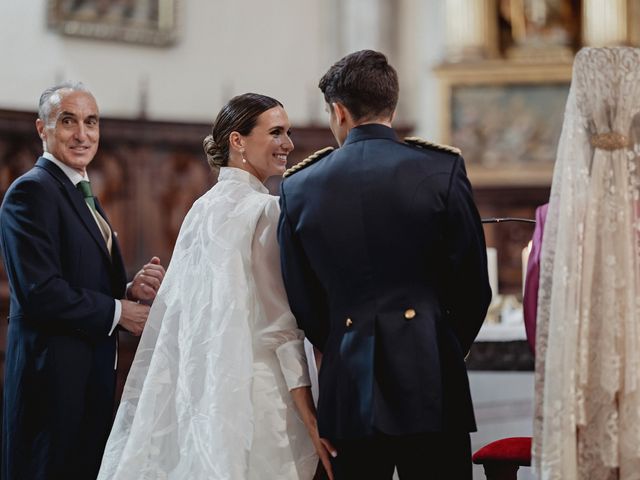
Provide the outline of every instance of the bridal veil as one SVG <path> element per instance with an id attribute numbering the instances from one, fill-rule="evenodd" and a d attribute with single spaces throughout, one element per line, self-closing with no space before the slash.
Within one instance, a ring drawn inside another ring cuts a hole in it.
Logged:
<path id="1" fill-rule="evenodd" d="M 539 478 L 547 480 L 590 479 L 640 479 L 640 161 L 640 50 L 626 47 L 582 49 L 575 58 L 572 81 L 556 161 L 542 249 L 536 344 L 536 398 L 533 455 Z"/>

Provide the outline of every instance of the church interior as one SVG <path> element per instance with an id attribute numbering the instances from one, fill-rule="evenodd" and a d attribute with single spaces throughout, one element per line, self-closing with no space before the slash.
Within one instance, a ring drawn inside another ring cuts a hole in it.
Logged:
<path id="1" fill-rule="evenodd" d="M 335 146 L 318 80 L 330 65 L 347 53 L 366 48 L 384 52 L 400 78 L 400 98 L 394 124 L 399 136 L 417 136 L 461 149 L 481 217 L 534 219 L 535 208 L 548 201 L 558 140 L 560 135 L 575 53 L 583 46 L 640 45 L 640 0 L 191 0 L 28 0 L 0 3 L 0 201 L 13 180 L 29 169 L 43 150 L 35 125 L 38 97 L 45 88 L 65 80 L 80 80 L 93 91 L 100 109 L 101 136 L 99 151 L 89 170 L 95 192 L 116 230 L 129 273 L 155 254 L 167 265 L 182 221 L 193 202 L 216 182 L 216 175 L 208 167 L 202 145 L 217 112 L 229 97 L 251 91 L 273 96 L 283 102 L 291 121 L 295 150 L 289 157 L 289 167 L 325 146 Z M 498 438 L 532 435 L 534 357 L 527 345 L 522 317 L 523 272 L 533 228 L 532 222 L 485 223 L 484 228 L 494 297 L 485 324 L 467 359 L 479 431 L 472 435 L 472 451 Z M 138 343 L 134 337 L 120 333 L 119 380 L 121 387 Z M 9 287 L 4 270 L 0 267 L 0 316 L 8 316 Z M 6 322 L 0 322 L 0 367 L 4 358 Z M 280 178 L 269 179 L 268 189 L 277 196 Z M 534 478 L 528 468 L 520 468 L 518 479 Z M 486 478 L 481 465 L 475 465 L 474 478 Z"/>

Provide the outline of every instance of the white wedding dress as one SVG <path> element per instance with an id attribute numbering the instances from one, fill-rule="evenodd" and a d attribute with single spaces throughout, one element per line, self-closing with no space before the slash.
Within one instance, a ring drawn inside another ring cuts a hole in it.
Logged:
<path id="1" fill-rule="evenodd" d="M 279 210 L 278 202 L 257 179 L 244 170 L 226 167 L 220 170 L 218 183 L 195 203 L 183 222 L 170 265 L 152 308 L 125 386 L 124 392 L 106 448 L 98 478 L 102 480 L 221 479 L 227 480 L 312 479 L 317 463 L 314 447 L 293 403 L 289 389 L 310 385 L 302 333 L 289 309 L 281 275 L 276 233 Z"/>

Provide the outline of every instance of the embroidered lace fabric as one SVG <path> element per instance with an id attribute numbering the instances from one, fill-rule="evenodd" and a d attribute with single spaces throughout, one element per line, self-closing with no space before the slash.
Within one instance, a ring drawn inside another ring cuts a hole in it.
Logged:
<path id="1" fill-rule="evenodd" d="M 154 302 L 131 369 L 103 459 L 98 479 L 165 480 L 227 480 L 312 479 L 317 462 L 313 445 L 291 399 L 289 389 L 310 385 L 302 335 L 289 309 L 281 276 L 276 232 L 279 209 L 276 197 L 270 196 L 259 181 L 243 170 L 222 167 L 217 185 L 195 202 L 185 218 L 163 283 Z"/>
<path id="2" fill-rule="evenodd" d="M 624 47 L 583 49 L 576 56 L 555 167 L 549 208 L 542 248 L 536 346 L 536 372 L 533 459 L 539 478 L 546 480 L 591 479 L 597 480 L 640 479 L 640 204 L 640 50 Z M 608 133 L 624 134 L 629 141 L 626 147 L 610 149 L 593 148 L 591 138 Z"/>

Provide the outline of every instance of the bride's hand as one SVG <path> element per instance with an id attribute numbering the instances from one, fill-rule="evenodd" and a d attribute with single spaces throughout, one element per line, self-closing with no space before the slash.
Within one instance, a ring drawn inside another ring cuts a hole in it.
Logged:
<path id="1" fill-rule="evenodd" d="M 312 440 L 315 447 L 317 453 L 323 466 L 329 480 L 333 480 L 332 468 L 329 456 L 336 458 L 337 452 L 335 448 L 327 439 L 321 438 L 318 436 L 317 429 L 315 433 L 316 434 L 312 434 Z"/>
<path id="2" fill-rule="evenodd" d="M 299 387 L 291 390 L 290 392 L 302 420 L 308 431 L 313 444 L 318 455 L 327 473 L 329 479 L 333 480 L 333 475 L 329 456 L 336 457 L 337 451 L 329 441 L 323 438 L 320 438 L 317 423 L 315 406 L 314 405 L 310 387 Z"/>

